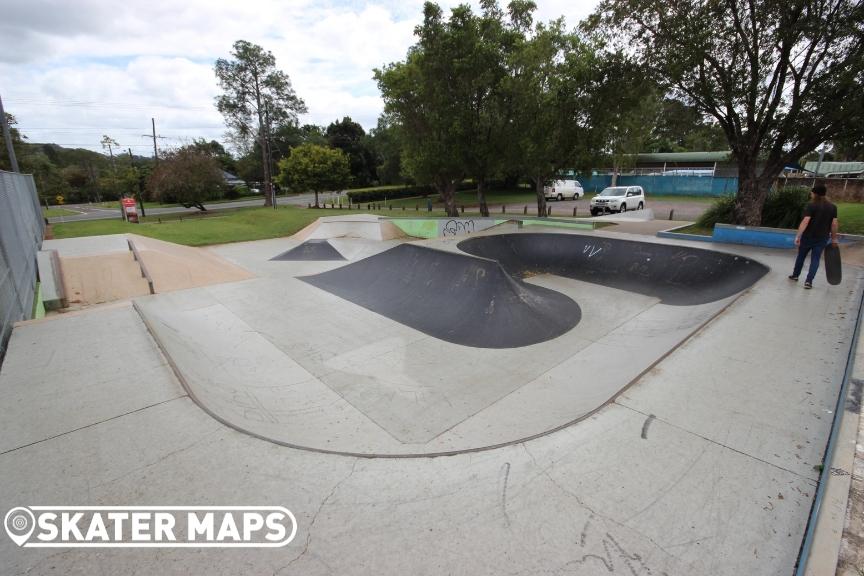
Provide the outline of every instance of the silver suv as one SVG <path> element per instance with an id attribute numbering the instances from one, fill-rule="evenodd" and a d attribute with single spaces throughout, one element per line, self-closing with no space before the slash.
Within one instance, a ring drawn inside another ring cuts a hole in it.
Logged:
<path id="1" fill-rule="evenodd" d="M 608 187 L 594 197 L 590 202 L 590 206 L 591 214 L 595 216 L 599 214 L 611 212 L 624 212 L 628 210 L 642 210 L 645 205 L 645 197 L 644 192 L 641 186 L 617 186 L 613 187 Z"/>

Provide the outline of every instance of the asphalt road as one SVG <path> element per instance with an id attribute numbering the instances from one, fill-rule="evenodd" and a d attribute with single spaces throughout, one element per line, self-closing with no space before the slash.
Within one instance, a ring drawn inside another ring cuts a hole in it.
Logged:
<path id="1" fill-rule="evenodd" d="M 674 211 L 673 220 L 695 221 L 712 204 L 708 202 L 689 200 L 653 201 L 649 198 L 646 202 L 646 207 L 653 210 L 656 219 L 670 219 L 670 212 Z M 120 208 L 106 208 L 89 204 L 70 204 L 62 207 L 80 213 L 73 216 L 54 217 L 49 219 L 50 224 L 57 223 L 103 219 L 120 218 Z M 551 207 L 553 216 L 572 216 L 574 206 L 577 211 L 577 216 L 587 216 L 590 212 L 588 200 L 547 201 L 547 205 Z M 206 209 L 214 211 L 263 206 L 263 196 L 229 202 L 205 204 Z M 277 198 L 277 205 L 292 205 L 305 206 L 314 201 L 314 194 L 302 194 L 293 196 Z M 145 208 L 148 216 L 177 213 L 194 213 L 199 211 L 195 208 L 171 207 Z M 506 214 L 522 214 L 526 203 L 506 204 Z M 321 193 L 318 202 L 330 202 L 339 198 L 339 193 Z M 501 205 L 491 204 L 490 213 L 495 216 L 501 213 Z M 532 202 L 527 204 L 527 215 L 536 214 L 536 203 Z M 476 212 L 480 209 L 475 205 L 466 205 L 465 211 Z M 436 204 L 436 209 L 441 207 Z"/>
<path id="2" fill-rule="evenodd" d="M 49 223 L 57 223 L 104 219 L 121 218 L 120 208 L 105 208 L 101 206 L 90 204 L 70 204 L 62 206 L 63 209 L 79 212 L 75 215 L 49 218 Z M 235 201 L 205 204 L 206 209 L 214 211 L 234 209 L 238 208 L 263 206 L 264 201 L 263 196 Z M 180 206 L 172 207 L 154 207 L 145 209 L 147 216 L 178 213 L 195 213 L 200 211 L 196 208 L 185 208 Z M 314 201 L 314 194 L 303 194 L 286 197 L 277 197 L 277 205 L 296 205 L 305 206 L 309 203 Z M 321 193 L 318 202 L 329 201 L 340 198 L 338 193 Z"/>

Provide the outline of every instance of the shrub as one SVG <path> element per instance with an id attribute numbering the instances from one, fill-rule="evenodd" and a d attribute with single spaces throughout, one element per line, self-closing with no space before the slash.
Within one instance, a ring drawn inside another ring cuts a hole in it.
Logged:
<path id="1" fill-rule="evenodd" d="M 410 185 L 402 188 L 384 187 L 380 189 L 365 189 L 361 191 L 348 191 L 347 194 L 352 204 L 364 203 L 407 198 L 422 196 L 423 197 L 437 193 L 432 186 L 424 185 Z M 465 180 L 455 187 L 456 192 L 476 189 L 475 183 L 469 180 Z"/>
<path id="2" fill-rule="evenodd" d="M 809 189 L 805 187 L 787 187 L 770 193 L 763 208 L 762 221 L 763 226 L 779 228 L 797 228 L 803 216 L 804 209 L 809 201 L 810 195 Z"/>
<path id="3" fill-rule="evenodd" d="M 435 192 L 430 186 L 415 186 L 417 185 L 400 188 L 394 188 L 390 187 L 379 189 L 368 189 L 361 191 L 348 191 L 347 194 L 352 204 L 356 204 L 372 202 L 421 196 L 426 196 Z"/>
<path id="4" fill-rule="evenodd" d="M 718 199 L 697 221 L 697 225 L 702 228 L 711 229 L 718 223 L 732 223 L 734 220 L 735 195 L 727 195 Z"/>
<path id="5" fill-rule="evenodd" d="M 805 187 L 787 187 L 769 193 L 762 211 L 762 226 L 777 228 L 796 228 L 801 221 L 804 209 L 809 200 L 809 189 Z M 698 219 L 697 226 L 712 229 L 716 223 L 730 224 L 734 222 L 735 195 L 729 195 L 720 198 Z"/>

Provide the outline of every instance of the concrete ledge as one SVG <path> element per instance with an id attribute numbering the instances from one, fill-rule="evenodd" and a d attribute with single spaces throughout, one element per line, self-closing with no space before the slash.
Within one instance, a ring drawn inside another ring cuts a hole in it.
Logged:
<path id="1" fill-rule="evenodd" d="M 718 242 L 749 245 L 773 248 L 794 248 L 795 230 L 760 227 L 752 227 L 723 224 L 715 224 L 712 240 Z"/>
<path id="2" fill-rule="evenodd" d="M 42 250 L 37 253 L 37 262 L 40 281 L 43 304 L 46 310 L 52 310 L 64 308 L 68 305 L 59 256 L 57 250 Z"/>

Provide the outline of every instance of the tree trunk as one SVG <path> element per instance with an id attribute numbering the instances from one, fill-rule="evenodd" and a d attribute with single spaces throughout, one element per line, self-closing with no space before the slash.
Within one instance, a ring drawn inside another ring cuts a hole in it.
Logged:
<path id="1" fill-rule="evenodd" d="M 486 199 L 485 192 L 485 178 L 478 178 L 477 183 L 477 195 L 481 216 L 485 217 L 489 217 L 489 211 Z"/>
<path id="2" fill-rule="evenodd" d="M 458 217 L 459 215 L 458 208 L 456 204 L 455 193 L 456 184 L 449 180 L 441 189 L 440 192 L 445 204 L 445 212 L 448 217 Z"/>
<path id="3" fill-rule="evenodd" d="M 544 178 L 539 176 L 535 178 L 535 188 L 537 199 L 537 211 L 539 217 L 546 217 L 546 203 L 544 189 Z"/>
<path id="4" fill-rule="evenodd" d="M 610 182 L 610 186 L 614 186 L 613 187 L 617 185 L 618 171 L 618 164 L 617 160 L 613 160 L 613 168 L 612 177 Z"/>
<path id="5" fill-rule="evenodd" d="M 771 179 L 766 179 L 766 174 L 756 175 L 756 157 L 745 157 L 739 154 L 738 179 L 738 189 L 736 197 L 734 210 L 735 218 L 735 225 L 760 226 L 762 222 L 762 212 L 764 204 L 770 190 Z"/>
<path id="6" fill-rule="evenodd" d="M 264 182 L 263 190 L 265 198 L 264 207 L 272 207 L 273 201 L 271 187 L 271 180 L 266 135 L 262 127 L 259 128 L 261 145 Z M 317 193 L 316 195 L 316 207 L 317 205 Z"/>

